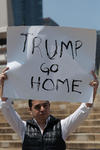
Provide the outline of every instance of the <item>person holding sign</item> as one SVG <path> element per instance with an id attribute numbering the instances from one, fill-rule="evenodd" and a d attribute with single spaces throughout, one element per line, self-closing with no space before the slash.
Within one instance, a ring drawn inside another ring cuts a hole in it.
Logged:
<path id="1" fill-rule="evenodd" d="M 2 112 L 7 120 L 8 120 L 8 122 L 16 133 L 21 137 L 22 141 L 22 150 L 47 150 L 64 150 L 66 149 L 66 145 L 65 143 L 66 139 L 71 132 L 76 129 L 83 120 L 85 120 L 89 113 L 93 104 L 89 103 L 82 103 L 78 109 L 72 114 L 64 119 L 60 120 L 54 117 L 50 114 L 50 103 L 49 101 L 39 100 L 29 100 L 29 104 L 30 114 L 32 116 L 32 120 L 25 121 L 21 120 L 20 116 L 15 111 L 12 106 L 10 100 L 7 98 L 2 97 L 4 81 L 7 79 L 7 76 L 5 72 L 6 71 L 9 69 L 7 68 L 6 67 L 0 75 L 1 95 L 1 108 Z M 97 78 L 94 72 L 92 70 L 92 74 L 94 78 L 95 79 L 90 82 L 90 86 L 94 87 L 93 100 L 94 101 L 99 83 L 98 82 Z"/>

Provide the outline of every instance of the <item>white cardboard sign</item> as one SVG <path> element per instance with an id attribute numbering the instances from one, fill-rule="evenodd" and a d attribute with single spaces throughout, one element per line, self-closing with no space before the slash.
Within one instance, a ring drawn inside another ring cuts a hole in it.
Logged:
<path id="1" fill-rule="evenodd" d="M 93 70 L 95 65 L 96 38 L 96 31 L 94 30 L 84 29 L 65 27 L 38 26 L 21 26 L 17 27 L 8 27 L 7 40 L 7 59 L 8 65 L 10 69 L 7 73 L 9 79 L 5 82 L 4 91 L 4 96 L 11 98 L 18 99 L 33 99 L 61 101 L 80 102 L 91 102 L 92 100 L 93 91 L 92 87 L 90 87 L 89 83 L 92 79 L 91 70 Z"/>

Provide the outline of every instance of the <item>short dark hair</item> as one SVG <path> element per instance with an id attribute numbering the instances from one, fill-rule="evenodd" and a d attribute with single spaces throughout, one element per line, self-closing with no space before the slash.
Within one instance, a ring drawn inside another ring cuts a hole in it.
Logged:
<path id="1" fill-rule="evenodd" d="M 28 101 L 28 105 L 31 111 L 32 105 L 32 99 L 29 99 Z"/>
<path id="2" fill-rule="evenodd" d="M 32 101 L 34 100 L 30 99 L 28 101 L 28 105 L 30 109 L 31 111 L 32 109 Z M 50 106 L 50 102 L 47 100 L 47 101 L 49 104 Z"/>

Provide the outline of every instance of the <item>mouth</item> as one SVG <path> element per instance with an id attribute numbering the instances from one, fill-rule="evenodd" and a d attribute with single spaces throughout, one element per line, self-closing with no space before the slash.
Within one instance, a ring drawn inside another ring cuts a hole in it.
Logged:
<path id="1" fill-rule="evenodd" d="M 45 113 L 40 113 L 40 118 L 47 118 L 47 114 Z"/>
<path id="2" fill-rule="evenodd" d="M 47 114 L 45 113 L 40 113 L 40 116 L 45 116 Z"/>

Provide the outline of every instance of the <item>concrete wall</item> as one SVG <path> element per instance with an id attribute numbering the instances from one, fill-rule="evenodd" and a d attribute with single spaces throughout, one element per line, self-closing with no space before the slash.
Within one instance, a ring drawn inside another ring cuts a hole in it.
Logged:
<path id="1" fill-rule="evenodd" d="M 8 21 L 7 12 L 7 0 L 0 0 L 0 27 L 3 27 L 8 25 Z"/>
<path id="2" fill-rule="evenodd" d="M 11 1 L 13 0 L 7 0 L 7 11 L 8 23 L 9 27 L 10 26 L 14 25 L 13 18 L 12 3 Z"/>
<path id="3" fill-rule="evenodd" d="M 13 18 L 12 11 L 11 0 L 0 0 L 0 27 L 4 27 L 9 25 L 13 25 Z"/>

